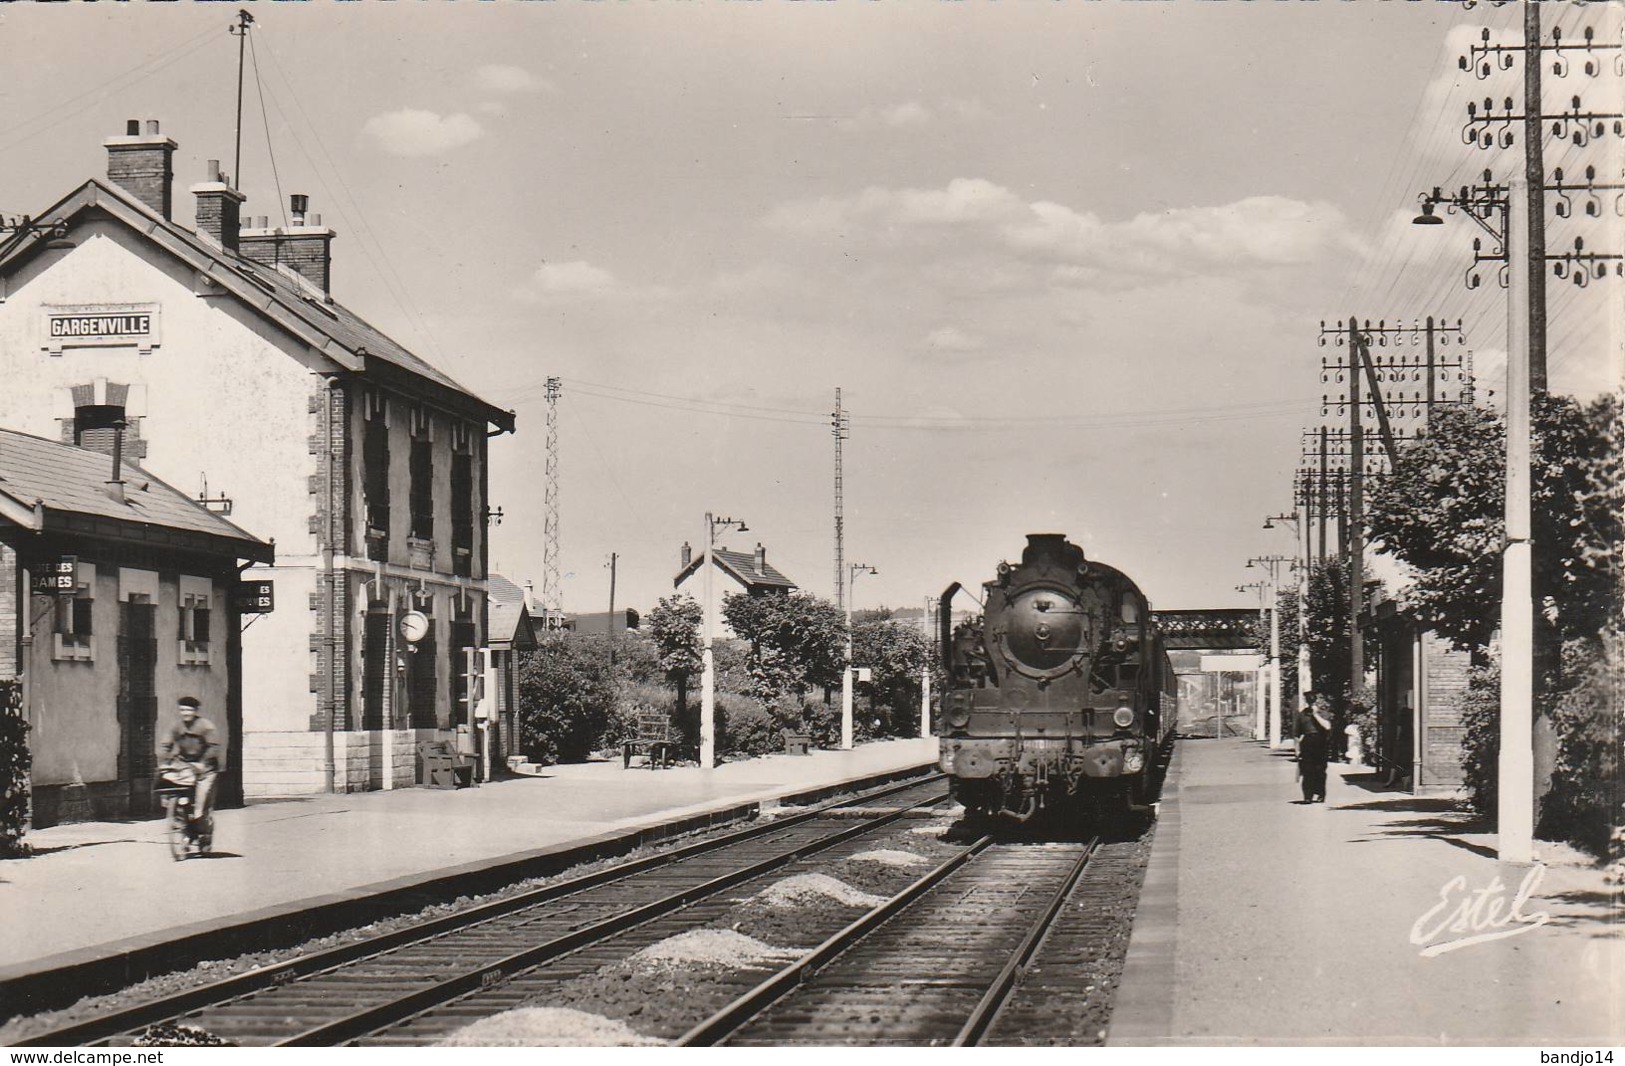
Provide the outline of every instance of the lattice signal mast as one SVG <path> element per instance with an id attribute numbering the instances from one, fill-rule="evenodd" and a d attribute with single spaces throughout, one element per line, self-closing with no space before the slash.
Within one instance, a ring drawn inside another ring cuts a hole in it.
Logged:
<path id="1" fill-rule="evenodd" d="M 562 614 L 562 592 L 560 576 L 559 513 L 559 467 L 557 417 L 557 405 L 562 386 L 560 377 L 548 377 L 546 381 L 546 440 L 544 544 L 544 583 L 542 601 L 550 625 Z"/>
<path id="2" fill-rule="evenodd" d="M 837 610 L 845 611 L 846 579 L 844 557 L 843 441 L 849 437 L 849 417 L 844 412 L 842 406 L 842 390 L 838 386 L 835 391 L 835 409 L 832 414 L 832 432 L 834 439 L 834 585 Z"/>

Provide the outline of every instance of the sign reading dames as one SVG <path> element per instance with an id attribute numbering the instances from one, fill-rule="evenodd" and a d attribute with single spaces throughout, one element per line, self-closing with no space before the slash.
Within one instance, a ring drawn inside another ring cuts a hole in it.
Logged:
<path id="1" fill-rule="evenodd" d="M 32 570 L 33 589 L 34 593 L 74 593 L 77 589 L 77 556 L 63 556 L 58 560 L 43 564 Z"/>
<path id="2" fill-rule="evenodd" d="M 144 355 L 159 344 L 159 308 L 155 303 L 130 304 L 45 305 L 44 349 L 57 356 L 66 348 L 123 346 L 135 347 Z"/>
<path id="3" fill-rule="evenodd" d="M 271 580 L 240 580 L 235 588 L 234 600 L 238 612 L 244 614 L 262 614 L 274 611 L 274 586 Z"/>

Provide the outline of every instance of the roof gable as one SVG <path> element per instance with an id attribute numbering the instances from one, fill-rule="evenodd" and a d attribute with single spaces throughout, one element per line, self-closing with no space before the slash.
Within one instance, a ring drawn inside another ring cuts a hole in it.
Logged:
<path id="1" fill-rule="evenodd" d="M 91 179 L 45 211 L 38 220 L 43 224 L 60 221 L 71 234 L 93 208 L 125 224 L 136 234 L 197 270 L 234 298 L 334 363 L 336 368 L 358 373 L 376 373 L 393 386 L 425 391 L 510 433 L 514 428 L 514 415 L 485 401 L 344 306 L 321 295 L 302 278 L 233 253 L 160 215 L 116 186 Z M 40 252 L 44 241 L 16 239 L 0 246 L 0 276 Z"/>
<path id="2" fill-rule="evenodd" d="M 755 569 L 755 555 L 751 552 L 738 552 L 725 549 L 713 549 L 711 554 L 716 566 L 748 590 L 764 590 L 781 589 L 788 591 L 798 589 L 798 585 L 770 564 L 764 563 L 760 572 Z M 679 586 L 698 571 L 704 559 L 703 553 L 694 557 L 689 564 L 680 571 L 674 581 L 674 587 Z"/>

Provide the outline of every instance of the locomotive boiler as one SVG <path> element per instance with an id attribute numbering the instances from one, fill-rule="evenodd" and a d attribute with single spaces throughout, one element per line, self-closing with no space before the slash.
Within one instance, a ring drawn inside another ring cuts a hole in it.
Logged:
<path id="1" fill-rule="evenodd" d="M 1122 572 L 1085 558 L 1083 550 L 1059 534 L 1032 534 L 1018 564 L 999 563 L 996 579 L 984 584 L 983 615 L 954 626 L 951 602 L 957 583 L 944 593 L 939 619 L 948 685 L 941 702 L 940 768 L 951 777 L 955 797 L 973 818 L 1003 813 L 1024 821 L 1043 809 L 1101 813 L 1144 802 L 1157 754 L 1176 720 L 1177 684 L 1143 592 Z"/>

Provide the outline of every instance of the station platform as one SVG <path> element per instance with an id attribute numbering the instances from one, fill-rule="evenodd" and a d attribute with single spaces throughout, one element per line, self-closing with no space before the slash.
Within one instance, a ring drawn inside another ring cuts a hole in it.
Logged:
<path id="1" fill-rule="evenodd" d="M 1625 924 L 1618 893 L 1591 859 L 1564 846 L 1538 842 L 1535 867 L 1499 863 L 1494 836 L 1455 810 L 1451 799 L 1384 790 L 1364 767 L 1332 765 L 1326 804 L 1301 804 L 1290 754 L 1241 738 L 1180 740 L 1164 789 L 1150 863 L 1108 1035 L 1108 1045 L 1527 1045 L 1604 1047 L 1625 1042 Z M 1527 882 L 1527 899 L 1512 907 Z"/>
<path id="2" fill-rule="evenodd" d="M 0 861 L 0 1018 L 50 1006 L 121 980 L 261 947 L 268 930 L 285 944 L 462 894 L 495 889 L 512 879 L 548 873 L 578 861 L 625 852 L 638 843 L 745 816 L 757 805 L 790 799 L 811 800 L 844 789 L 876 784 L 935 766 L 938 742 L 929 738 L 868 743 L 849 751 L 815 751 L 806 756 L 778 755 L 728 763 L 714 769 L 623 767 L 619 761 L 545 767 L 538 776 L 514 776 L 459 790 L 411 789 L 317 796 L 217 811 L 213 855 L 177 862 L 171 859 L 162 820 L 68 824 L 28 833 L 33 857 Z"/>

